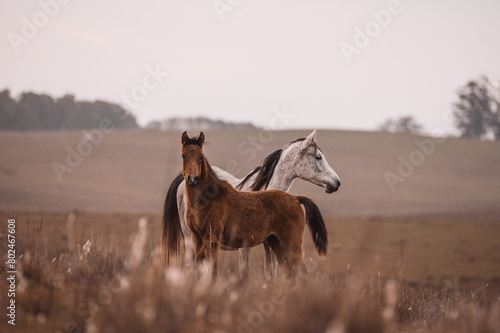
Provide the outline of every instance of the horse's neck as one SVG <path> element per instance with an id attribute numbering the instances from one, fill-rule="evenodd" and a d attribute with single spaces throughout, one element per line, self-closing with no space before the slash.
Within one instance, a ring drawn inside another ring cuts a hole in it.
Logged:
<path id="1" fill-rule="evenodd" d="M 205 168 L 199 178 L 197 186 L 189 186 L 185 181 L 185 189 L 188 206 L 191 206 L 197 208 L 208 208 L 213 199 L 221 193 L 225 193 L 226 192 L 221 190 L 229 185 L 218 178 L 216 173 L 215 173 L 207 162 Z"/>
<path id="2" fill-rule="evenodd" d="M 203 194 L 203 190 L 205 186 L 205 184 L 199 181 L 197 185 L 193 186 L 189 185 L 187 181 L 185 181 L 185 188 L 186 202 L 188 207 L 199 207 L 199 203 L 202 198 Z"/>
<path id="3" fill-rule="evenodd" d="M 273 189 L 281 190 L 287 192 L 290 188 L 293 181 L 297 176 L 294 170 L 292 157 L 296 152 L 292 149 L 295 147 L 289 147 L 283 151 L 272 175 L 267 188 L 262 188 L 258 190 Z M 216 174 L 218 178 L 226 181 L 235 187 L 247 176 L 239 179 L 230 173 L 224 170 L 214 166 L 213 170 Z M 256 173 L 246 181 L 241 190 L 248 191 L 254 182 L 258 174 Z"/>
<path id="4" fill-rule="evenodd" d="M 286 148 L 280 157 L 267 187 L 266 190 L 272 189 L 281 190 L 287 192 L 290 188 L 294 179 L 298 177 L 297 176 L 294 170 L 293 159 L 293 148 Z M 264 190 L 262 187 L 260 190 Z"/>
<path id="5" fill-rule="evenodd" d="M 293 170 L 293 166 L 288 163 L 282 157 L 278 163 L 272 175 L 267 188 L 265 189 L 274 189 L 281 190 L 287 192 L 290 188 L 293 181 L 297 176 Z"/>

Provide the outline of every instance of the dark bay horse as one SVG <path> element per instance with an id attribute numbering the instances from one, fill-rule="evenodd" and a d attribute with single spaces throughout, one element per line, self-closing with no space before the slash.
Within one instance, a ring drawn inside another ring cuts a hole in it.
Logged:
<path id="1" fill-rule="evenodd" d="M 239 191 L 225 181 L 219 179 L 208 162 L 203 152 L 204 134 L 202 133 L 196 138 L 190 138 L 185 131 L 182 136 L 182 172 L 185 183 L 185 190 L 187 202 L 186 223 L 191 232 L 196 262 L 208 258 L 212 263 L 212 273 L 214 278 L 217 274 L 217 257 L 220 248 L 233 249 L 256 246 L 266 241 L 276 256 L 278 263 L 290 275 L 305 269 L 302 248 L 302 236 L 306 223 L 310 229 L 315 247 L 319 255 L 326 255 L 328 244 L 327 231 L 320 211 L 311 199 L 303 196 L 295 196 L 279 190 L 248 192 Z M 163 221 L 163 249 L 167 263 L 183 249 L 183 236 L 179 219 Z M 301 205 L 305 207 L 305 217 Z"/>

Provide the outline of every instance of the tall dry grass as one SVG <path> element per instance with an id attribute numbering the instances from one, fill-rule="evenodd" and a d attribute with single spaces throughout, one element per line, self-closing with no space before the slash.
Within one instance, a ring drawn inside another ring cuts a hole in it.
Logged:
<path id="1" fill-rule="evenodd" d="M 43 224 L 17 240 L 18 268 L 16 300 L 17 318 L 15 327 L 8 325 L 5 315 L 0 323 L 2 332 L 277 332 L 320 332 L 337 333 L 362 332 L 498 332 L 500 325 L 500 300 L 493 297 L 486 286 L 470 290 L 452 284 L 427 287 L 407 284 L 397 278 L 383 278 L 377 275 L 360 275 L 347 270 L 342 274 L 328 274 L 321 270 L 321 265 L 310 265 L 310 272 L 293 280 L 287 280 L 279 277 L 274 281 L 267 281 L 263 274 L 257 273 L 242 281 L 236 274 L 222 272 L 215 283 L 211 283 L 211 277 L 204 265 L 194 268 L 164 268 L 159 248 L 149 251 L 144 247 L 149 231 L 147 220 L 141 220 L 132 243 L 131 253 L 121 252 L 119 243 L 113 235 L 99 235 L 88 238 L 77 237 L 69 249 L 55 253 L 52 248 L 39 246 L 40 230 Z M 0 294 L 3 310 L 6 303 L 6 254 L 2 251 Z M 2 236 L 0 247 L 7 248 Z"/>

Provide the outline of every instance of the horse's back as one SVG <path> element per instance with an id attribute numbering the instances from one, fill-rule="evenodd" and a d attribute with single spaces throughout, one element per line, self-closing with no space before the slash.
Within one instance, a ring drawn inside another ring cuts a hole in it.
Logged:
<path id="1" fill-rule="evenodd" d="M 227 182 L 235 188 L 240 181 L 240 180 L 230 173 L 216 166 L 212 166 L 212 170 L 214 171 L 216 175 L 219 179 Z"/>
<path id="2" fill-rule="evenodd" d="M 283 191 L 279 190 L 267 190 L 265 191 L 247 192 L 250 196 L 254 196 L 259 201 L 260 201 L 264 209 L 271 212 L 273 216 L 274 215 L 286 216 L 286 217 L 294 219 L 300 218 L 303 214 L 299 200 L 294 196 Z"/>

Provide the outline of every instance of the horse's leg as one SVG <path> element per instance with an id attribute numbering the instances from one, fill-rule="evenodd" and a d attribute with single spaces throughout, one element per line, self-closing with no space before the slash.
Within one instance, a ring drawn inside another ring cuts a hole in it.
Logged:
<path id="1" fill-rule="evenodd" d="M 194 258 L 195 254 L 192 239 L 191 232 L 187 225 L 186 220 L 187 201 L 185 195 L 185 187 L 182 182 L 177 191 L 177 203 L 179 218 L 181 226 L 185 241 L 186 255 L 186 262 L 188 267 L 192 265 Z"/>
<path id="2" fill-rule="evenodd" d="M 284 249 L 280 243 L 280 242 L 277 237 L 276 238 L 274 235 L 267 237 L 266 241 L 269 247 L 271 248 L 275 255 L 277 262 L 282 268 L 284 271 L 285 269 L 288 274 L 290 274 L 287 256 Z"/>
<path id="3" fill-rule="evenodd" d="M 299 273 L 305 273 L 306 267 L 303 259 L 302 242 L 302 232 L 298 231 L 296 232 L 290 232 L 288 236 L 280 240 L 280 241 L 285 252 L 288 260 L 287 265 L 288 265 L 291 276 L 295 276 Z"/>
<path id="4" fill-rule="evenodd" d="M 219 249 L 219 243 L 217 242 L 211 246 L 210 254 L 210 258 L 212 265 L 212 279 L 214 282 L 217 276 L 218 255 Z"/>
<path id="5" fill-rule="evenodd" d="M 307 273 L 307 268 L 304 261 L 302 249 L 302 246 L 300 246 L 299 250 L 291 250 L 290 261 L 291 268 L 293 271 L 293 276 L 300 276 L 306 273 Z"/>
<path id="6" fill-rule="evenodd" d="M 194 255 L 195 251 L 194 248 L 191 234 L 185 236 L 186 260 L 187 267 L 191 267 L 194 261 Z"/>
<path id="7" fill-rule="evenodd" d="M 275 276 L 276 270 L 276 257 L 273 251 L 271 251 L 271 248 L 267 240 L 262 244 L 264 245 L 265 253 L 265 274 L 267 279 L 270 280 Z"/>
<path id="8" fill-rule="evenodd" d="M 249 264 L 250 248 L 240 248 L 238 251 L 240 273 L 243 278 L 247 277 L 249 272 Z"/>
<path id="9" fill-rule="evenodd" d="M 208 245 L 209 249 L 209 255 L 208 257 L 211 262 L 212 266 L 212 280 L 215 281 L 217 274 L 218 254 L 220 246 L 220 242 L 222 238 L 222 231 L 221 231 L 210 237 L 210 244 Z"/>
<path id="10" fill-rule="evenodd" d="M 297 271 L 305 267 L 303 259 L 302 246 L 302 236 L 304 228 L 304 223 L 291 223 L 287 220 L 278 220 L 276 225 L 289 226 L 286 228 L 282 228 L 280 232 L 270 236 L 266 239 L 276 255 L 279 264 L 286 267 L 288 276 L 291 277 L 295 276 Z"/>
<path id="11" fill-rule="evenodd" d="M 193 232 L 191 235 L 192 243 L 194 251 L 194 258 L 196 262 L 196 263 L 200 263 L 201 261 L 205 259 L 205 250 L 203 240 L 199 235 Z"/>
<path id="12" fill-rule="evenodd" d="M 270 265 L 270 269 L 271 277 L 275 276 L 276 275 L 277 267 L 277 259 L 275 254 L 272 250 L 270 253 L 270 260 L 271 264 Z"/>

